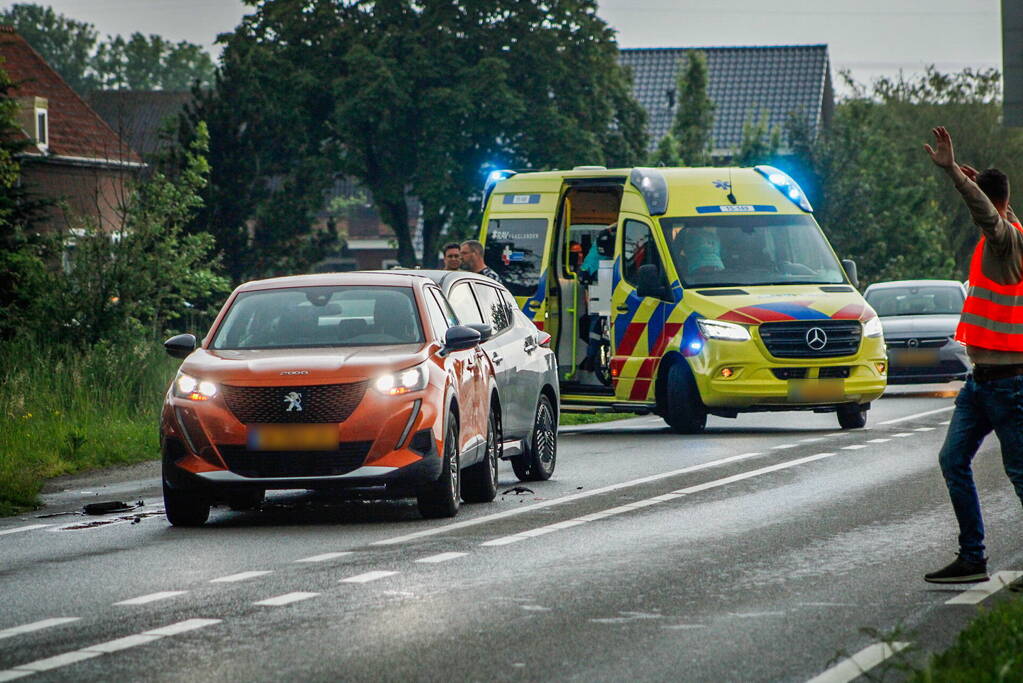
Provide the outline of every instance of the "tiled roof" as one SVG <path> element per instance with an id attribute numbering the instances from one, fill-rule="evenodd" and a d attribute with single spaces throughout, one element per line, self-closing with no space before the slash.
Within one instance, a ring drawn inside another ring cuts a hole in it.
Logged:
<path id="1" fill-rule="evenodd" d="M 186 105 L 192 102 L 192 94 L 188 91 L 141 91 L 119 90 L 97 90 L 86 94 L 86 100 L 96 113 L 134 149 L 147 158 L 161 149 L 160 131 L 165 122 L 181 113 Z"/>
<path id="2" fill-rule="evenodd" d="M 16 85 L 11 92 L 12 97 L 35 96 L 47 99 L 49 137 L 48 142 L 49 154 L 84 159 L 117 162 L 140 163 L 141 159 L 85 102 L 45 61 L 28 43 L 9 26 L 0 26 L 0 56 L 4 60 L 0 67 L 5 70 Z"/>
<path id="3" fill-rule="evenodd" d="M 827 45 L 678 48 L 633 48 L 620 50 L 620 62 L 633 70 L 634 95 L 647 112 L 651 148 L 655 147 L 669 129 L 674 115 L 668 92 L 674 99 L 678 69 L 686 65 L 687 53 L 698 49 L 706 55 L 708 67 L 708 94 L 715 104 L 712 148 L 719 151 L 737 149 L 741 141 L 743 123 L 750 118 L 759 118 L 761 111 L 767 110 L 769 126 L 779 125 L 784 131 L 789 112 L 805 118 L 813 131 L 830 118 L 833 102 L 833 94 Z"/>

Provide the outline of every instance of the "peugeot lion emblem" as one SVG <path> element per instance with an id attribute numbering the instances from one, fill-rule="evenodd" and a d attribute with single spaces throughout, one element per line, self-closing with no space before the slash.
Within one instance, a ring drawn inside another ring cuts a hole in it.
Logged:
<path id="1" fill-rule="evenodd" d="M 283 400 L 288 404 L 285 412 L 292 412 L 290 411 L 300 412 L 303 410 L 301 402 L 302 400 L 302 394 L 298 392 L 292 391 L 285 395 Z"/>
<path id="2" fill-rule="evenodd" d="M 824 330 L 819 327 L 813 327 L 805 334 L 805 340 L 809 348 L 815 351 L 820 351 L 827 345 L 827 336 Z"/>

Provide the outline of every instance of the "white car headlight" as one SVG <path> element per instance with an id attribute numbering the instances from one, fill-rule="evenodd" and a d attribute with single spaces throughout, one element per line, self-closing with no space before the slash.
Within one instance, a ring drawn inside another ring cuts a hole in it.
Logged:
<path id="1" fill-rule="evenodd" d="M 424 389 L 427 383 L 428 374 L 424 364 L 398 372 L 386 374 L 379 377 L 373 383 L 374 388 L 381 393 L 388 395 L 399 395 Z"/>
<path id="2" fill-rule="evenodd" d="M 733 323 L 723 321 L 700 318 L 697 322 L 701 332 L 706 338 L 733 341 L 747 341 L 751 338 L 748 329 L 744 326 Z"/>
<path id="3" fill-rule="evenodd" d="M 862 329 L 862 333 L 864 337 L 881 337 L 883 333 L 883 329 L 881 321 L 879 317 L 874 317 L 864 323 Z"/>
<path id="4" fill-rule="evenodd" d="M 200 380 L 184 373 L 179 373 L 174 384 L 177 396 L 196 401 L 204 401 L 213 398 L 217 393 L 217 386 L 214 382 L 206 380 Z"/>

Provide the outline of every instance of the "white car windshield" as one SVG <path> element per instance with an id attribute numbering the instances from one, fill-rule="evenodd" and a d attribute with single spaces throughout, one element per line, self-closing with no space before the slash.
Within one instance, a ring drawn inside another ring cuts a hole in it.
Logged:
<path id="1" fill-rule="evenodd" d="M 961 288 L 954 286 L 929 285 L 931 286 L 906 286 L 873 288 L 864 296 L 880 317 L 888 317 L 908 315 L 957 315 L 961 313 L 964 302 L 964 296 Z"/>

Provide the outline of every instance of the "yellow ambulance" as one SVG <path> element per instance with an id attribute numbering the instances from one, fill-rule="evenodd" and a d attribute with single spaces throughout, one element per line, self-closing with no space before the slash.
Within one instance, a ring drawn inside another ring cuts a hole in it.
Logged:
<path id="1" fill-rule="evenodd" d="M 631 168 L 578 167 L 569 171 L 531 172 L 494 171 L 487 179 L 481 235 L 487 265 L 494 269 L 536 326 L 550 334 L 559 360 L 562 404 L 566 410 L 608 410 L 659 414 L 678 433 L 697 433 L 704 428 L 708 414 L 732 418 L 743 412 L 805 410 L 836 413 L 842 428 L 864 427 L 870 403 L 882 394 L 886 384 L 886 350 L 879 318 L 858 292 L 854 262 L 839 261 L 812 215 L 812 207 L 794 179 L 770 165 L 751 168 Z"/>

